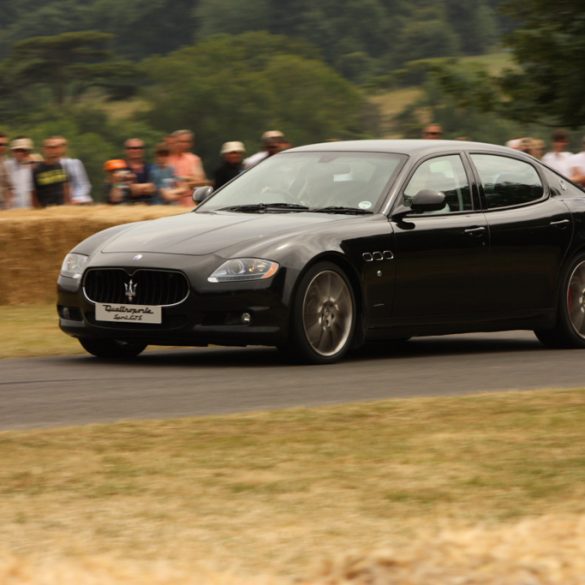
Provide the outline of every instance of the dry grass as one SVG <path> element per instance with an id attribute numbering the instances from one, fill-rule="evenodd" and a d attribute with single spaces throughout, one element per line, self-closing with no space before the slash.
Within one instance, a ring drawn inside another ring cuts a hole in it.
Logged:
<path id="1" fill-rule="evenodd" d="M 185 208 L 162 206 L 126 206 L 114 207 L 102 205 L 87 207 L 67 206 L 38 210 L 8 210 L 0 213 L 0 272 L 2 276 L 0 283 L 0 305 L 8 305 L 54 302 L 57 275 L 64 255 L 80 241 L 102 229 L 123 223 L 152 219 L 184 212 Z"/>
<path id="2" fill-rule="evenodd" d="M 0 305 L 0 358 L 15 358 L 54 355 L 64 355 L 85 353 L 77 340 L 65 334 L 59 328 L 56 307 L 53 303 L 48 305 Z M 146 351 L 155 351 L 161 348 L 157 346 L 149 346 Z"/>
<path id="3" fill-rule="evenodd" d="M 485 55 L 467 56 L 460 59 L 461 62 L 467 64 L 472 63 L 476 63 L 486 67 L 491 75 L 499 75 L 506 69 L 517 67 L 510 52 L 503 51 L 501 52 L 493 53 Z"/>
<path id="4" fill-rule="evenodd" d="M 82 348 L 76 340 L 62 333 L 58 327 L 58 321 L 55 303 L 50 305 L 16 306 L 0 306 L 0 358 L 4 358 L 83 353 Z"/>
<path id="5" fill-rule="evenodd" d="M 159 561 L 177 573 L 175 583 L 215 583 L 211 580 L 188 581 L 205 566 L 229 583 L 243 583 L 246 575 L 271 573 L 275 584 L 293 574 L 317 585 L 350 583 L 385 584 L 572 584 L 583 570 L 585 499 L 585 391 L 552 391 L 457 398 L 396 401 L 309 410 L 302 409 L 235 416 L 97 425 L 79 428 L 0 433 L 0 517 L 4 557 L 31 570 L 44 559 L 61 559 L 73 571 L 83 571 L 84 559 L 103 558 L 112 566 L 113 576 L 101 583 L 165 583 L 144 578 Z M 115 571 L 126 566 L 143 578 L 116 581 Z M 332 559 L 323 572 L 310 567 L 319 559 Z M 455 581 L 463 575 L 473 575 L 475 580 Z M 378 557 L 371 551 L 389 551 Z M 524 574 L 538 575 L 531 581 Z"/>

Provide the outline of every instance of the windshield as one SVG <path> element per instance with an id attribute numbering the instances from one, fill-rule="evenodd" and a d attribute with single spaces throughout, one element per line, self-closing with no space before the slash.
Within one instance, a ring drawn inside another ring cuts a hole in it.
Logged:
<path id="1" fill-rule="evenodd" d="M 406 157 L 398 154 L 337 152 L 291 152 L 270 157 L 227 185 L 198 207 L 197 211 L 209 212 L 219 210 L 253 212 L 279 211 L 284 212 L 319 210 L 332 213 L 355 210 L 368 213 L 376 212 L 390 182 Z"/>

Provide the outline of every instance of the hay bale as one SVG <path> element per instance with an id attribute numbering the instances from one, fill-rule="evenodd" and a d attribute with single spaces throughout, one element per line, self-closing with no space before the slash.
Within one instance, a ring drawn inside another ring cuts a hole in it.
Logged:
<path id="1" fill-rule="evenodd" d="M 90 206 L 69 206 L 55 207 L 39 210 L 10 210 L 0 213 L 0 268 L 2 276 L 0 280 L 0 303 L 9 305 L 54 302 L 56 298 L 56 281 L 62 260 L 66 253 L 82 240 L 103 229 L 125 223 L 159 218 L 186 212 L 185 208 L 170 206 L 146 206 L 142 205 L 113 207 L 105 205 Z"/>

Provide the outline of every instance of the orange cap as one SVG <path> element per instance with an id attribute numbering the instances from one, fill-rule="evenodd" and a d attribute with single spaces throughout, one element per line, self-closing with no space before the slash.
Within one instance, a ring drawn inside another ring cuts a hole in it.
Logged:
<path id="1" fill-rule="evenodd" d="M 105 162 L 103 167 L 105 171 L 109 172 L 117 170 L 127 169 L 128 167 L 126 161 L 119 159 L 113 159 Z"/>

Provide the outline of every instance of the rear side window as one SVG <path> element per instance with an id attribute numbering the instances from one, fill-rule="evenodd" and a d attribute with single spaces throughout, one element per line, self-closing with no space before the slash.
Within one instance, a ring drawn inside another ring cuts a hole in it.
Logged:
<path id="1" fill-rule="evenodd" d="M 520 205 L 539 200 L 543 197 L 544 189 L 542 182 L 535 168 L 526 162 L 502 156 L 475 154 L 470 155 L 479 175 L 488 209 L 493 209 Z"/>

